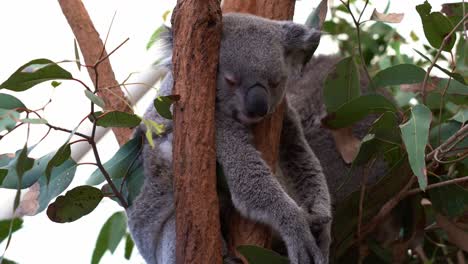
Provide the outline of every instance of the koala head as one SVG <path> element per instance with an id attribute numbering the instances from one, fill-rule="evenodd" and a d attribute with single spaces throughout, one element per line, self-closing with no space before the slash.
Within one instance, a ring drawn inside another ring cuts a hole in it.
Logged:
<path id="1" fill-rule="evenodd" d="M 260 121 L 266 115 L 273 112 L 285 95 L 288 76 L 294 72 L 299 72 L 304 64 L 308 62 L 319 43 L 320 37 L 320 31 L 287 21 L 275 21 L 244 14 L 228 14 L 223 16 L 223 27 L 217 81 L 217 108 L 225 114 L 230 115 L 241 123 L 250 124 Z"/>

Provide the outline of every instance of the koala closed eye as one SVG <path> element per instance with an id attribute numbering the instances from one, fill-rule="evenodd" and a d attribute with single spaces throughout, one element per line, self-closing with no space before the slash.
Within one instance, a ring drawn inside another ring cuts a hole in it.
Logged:
<path id="1" fill-rule="evenodd" d="M 226 82 L 228 84 L 233 87 L 238 86 L 240 82 L 239 78 L 238 78 L 232 73 L 224 73 L 224 79 Z"/>

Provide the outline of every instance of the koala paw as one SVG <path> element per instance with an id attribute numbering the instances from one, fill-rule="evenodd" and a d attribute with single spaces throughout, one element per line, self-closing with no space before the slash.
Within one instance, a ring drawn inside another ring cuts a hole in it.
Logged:
<path id="1" fill-rule="evenodd" d="M 310 230 L 309 224 L 306 217 L 302 216 L 298 223 L 294 224 L 290 226 L 291 229 L 288 233 L 284 238 L 285 243 L 288 251 L 288 256 L 291 264 L 323 264 L 327 263 L 322 252 L 318 246 L 316 241 Z"/>
<path id="2" fill-rule="evenodd" d="M 331 230 L 332 216 L 309 216 L 308 219 L 310 229 L 325 260 L 324 264 L 328 263 L 329 251 L 331 243 Z"/>

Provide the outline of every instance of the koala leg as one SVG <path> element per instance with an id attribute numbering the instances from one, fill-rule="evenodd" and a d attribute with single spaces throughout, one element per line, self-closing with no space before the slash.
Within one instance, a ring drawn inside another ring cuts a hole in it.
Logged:
<path id="1" fill-rule="evenodd" d="M 287 248 L 289 258 L 292 264 L 308 264 L 312 263 L 319 264 L 326 262 L 311 232 L 306 212 L 288 195 L 274 176 L 267 165 L 251 142 L 251 133 L 249 129 L 232 118 L 217 112 L 216 119 L 216 132 L 217 158 L 223 168 L 234 206 L 243 216 L 267 224 L 280 234 Z"/>
<path id="2" fill-rule="evenodd" d="M 280 165 L 283 175 L 292 191 L 292 195 L 296 199 L 298 204 L 308 213 L 310 226 L 312 232 L 325 258 L 328 259 L 330 245 L 331 243 L 331 220 L 332 220 L 330 196 L 326 180 L 319 161 L 306 141 L 296 110 L 292 106 L 288 105 L 283 124 L 280 147 Z"/>
<path id="3" fill-rule="evenodd" d="M 165 157 L 162 152 L 162 148 L 166 145 L 170 143 L 170 135 L 154 138 L 155 146 L 154 150 L 146 143 L 142 152 L 145 181 L 141 191 L 139 195 L 130 208 L 127 209 L 128 223 L 129 228 L 136 245 L 144 259 L 149 264 L 170 264 L 175 263 L 175 209 L 172 184 L 172 162 L 170 157 Z"/>

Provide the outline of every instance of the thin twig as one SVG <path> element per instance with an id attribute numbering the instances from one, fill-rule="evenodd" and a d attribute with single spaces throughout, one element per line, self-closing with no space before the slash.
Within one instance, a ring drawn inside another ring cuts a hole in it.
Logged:
<path id="1" fill-rule="evenodd" d="M 458 178 L 441 182 L 428 185 L 425 190 L 429 190 L 440 187 L 454 184 L 461 183 L 468 181 L 468 176 L 464 176 Z M 418 188 L 417 188 L 409 190 L 406 194 L 406 196 L 408 196 L 420 193 L 422 190 Z"/>
<path id="2" fill-rule="evenodd" d="M 108 54 L 102 58 L 97 61 L 95 65 L 96 68 L 100 63 L 102 63 L 104 61 L 115 52 L 129 40 L 129 38 L 126 39 L 113 50 Z"/>
<path id="3" fill-rule="evenodd" d="M 370 74 L 365 61 L 362 49 L 361 40 L 361 31 L 360 27 L 361 23 L 360 21 L 365 10 L 370 0 L 366 0 L 365 5 L 363 9 L 360 14 L 358 19 L 357 20 L 350 8 L 349 2 L 345 3 L 343 2 L 345 1 L 339 0 L 343 3 L 350 14 L 352 18 L 354 24 L 356 28 L 357 37 L 358 45 L 358 49 L 362 65 L 367 77 L 369 80 L 370 87 L 375 90 Z"/>
<path id="4" fill-rule="evenodd" d="M 442 144 L 438 147 L 426 155 L 426 160 L 431 160 L 433 159 L 436 152 L 439 151 L 443 153 L 449 151 L 449 147 L 453 147 L 454 146 L 459 142 L 468 136 L 468 124 L 466 124 Z"/>
<path id="5" fill-rule="evenodd" d="M 49 126 L 47 127 L 51 128 L 55 130 L 61 131 L 69 133 L 73 133 L 73 131 L 68 129 L 52 125 L 48 123 L 44 125 Z M 79 132 L 74 132 L 74 134 L 86 139 L 89 141 L 90 137 L 87 135 L 83 134 Z"/>
<path id="6" fill-rule="evenodd" d="M 444 38 L 439 48 L 435 57 L 431 64 L 428 68 L 422 84 L 422 96 L 423 102 L 425 105 L 426 101 L 426 88 L 430 73 L 439 58 L 440 57 L 444 47 L 446 46 L 451 37 L 456 31 L 459 26 L 468 18 L 468 14 L 466 14 L 449 33 Z"/>
<path id="7" fill-rule="evenodd" d="M 357 230 L 358 250 L 358 263 L 362 263 L 363 259 L 361 247 L 362 240 L 361 231 L 362 220 L 364 204 L 364 199 L 366 191 L 367 182 L 369 171 L 376 159 L 374 157 L 368 164 L 366 167 L 362 177 L 361 183 L 360 194 L 359 205 Z"/>

